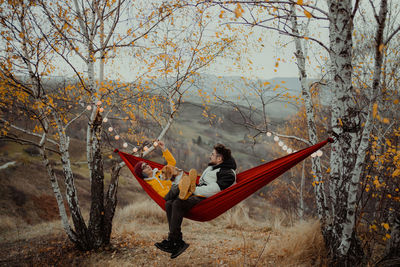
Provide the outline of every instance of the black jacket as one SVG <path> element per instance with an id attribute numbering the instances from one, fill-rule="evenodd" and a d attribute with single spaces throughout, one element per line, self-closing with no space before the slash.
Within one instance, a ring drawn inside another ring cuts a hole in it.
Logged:
<path id="1" fill-rule="evenodd" d="M 223 190 L 227 188 L 232 185 L 235 181 L 236 179 L 236 175 L 234 171 L 237 167 L 236 163 L 233 157 L 231 157 L 231 158 L 218 165 L 213 166 L 213 170 L 220 168 L 220 169 L 217 173 L 217 183 L 221 190 Z"/>

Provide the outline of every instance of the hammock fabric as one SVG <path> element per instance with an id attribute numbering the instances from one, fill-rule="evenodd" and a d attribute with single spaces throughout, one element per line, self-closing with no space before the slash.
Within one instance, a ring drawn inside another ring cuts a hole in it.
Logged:
<path id="1" fill-rule="evenodd" d="M 248 197 L 303 160 L 329 142 L 333 142 L 333 138 L 328 138 L 327 140 L 286 156 L 247 170 L 237 174 L 236 184 L 210 197 L 203 200 L 191 209 L 185 217 L 189 219 L 203 222 L 211 220 L 217 217 Z M 139 161 L 143 161 L 147 163 L 153 168 L 161 169 L 164 165 L 144 159 L 116 150 L 119 154 L 140 184 L 146 192 L 161 208 L 165 210 L 165 201 L 147 182 L 140 178 L 135 176 L 134 171 L 135 164 Z"/>

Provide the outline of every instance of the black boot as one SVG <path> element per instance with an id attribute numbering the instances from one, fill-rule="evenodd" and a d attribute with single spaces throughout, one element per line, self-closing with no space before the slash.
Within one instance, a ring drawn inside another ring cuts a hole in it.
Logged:
<path id="1" fill-rule="evenodd" d="M 161 242 L 158 242 L 154 244 L 157 248 L 165 252 L 169 253 L 173 253 L 175 251 L 174 248 L 174 244 L 171 240 L 167 239 L 166 239 Z"/>
<path id="2" fill-rule="evenodd" d="M 189 246 L 189 244 L 188 244 L 181 239 L 177 240 L 174 240 L 173 243 L 173 251 L 171 253 L 171 259 L 173 259 L 177 257 L 185 251 Z"/>

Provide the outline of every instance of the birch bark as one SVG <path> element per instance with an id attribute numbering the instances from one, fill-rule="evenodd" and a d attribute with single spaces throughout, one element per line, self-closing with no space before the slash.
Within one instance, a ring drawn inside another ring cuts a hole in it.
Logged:
<path id="1" fill-rule="evenodd" d="M 52 187 L 57 203 L 62 224 L 70 240 L 76 244 L 78 243 L 78 239 L 76 233 L 72 229 L 69 223 L 67 213 L 65 209 L 64 200 L 60 189 L 58 183 L 54 170 L 47 157 L 45 144 L 49 125 L 49 119 L 45 109 L 43 108 L 39 108 L 39 116 L 43 129 L 43 134 L 41 140 L 39 141 L 40 153 L 49 176 Z M 25 15 L 20 21 L 21 25 L 21 29 L 23 34 L 22 43 L 22 47 L 24 55 L 25 61 L 26 66 L 29 74 L 32 91 L 36 101 L 41 101 L 47 104 L 48 102 L 48 98 L 45 93 L 46 92 L 41 92 L 39 81 L 36 77 L 33 69 L 31 64 L 34 62 L 29 54 L 27 45 L 28 43 L 27 38 L 29 38 L 30 34 L 26 28 L 25 19 Z"/>
<path id="2" fill-rule="evenodd" d="M 302 39 L 294 37 L 296 51 L 295 54 L 297 62 L 299 73 L 299 78 L 301 85 L 302 91 L 302 95 L 304 99 L 305 103 L 308 132 L 309 139 L 311 144 L 315 144 L 319 142 L 318 141 L 317 132 L 315 122 L 314 109 L 311 97 L 310 89 L 307 83 L 307 76 L 305 60 L 306 56 L 305 49 L 306 44 L 304 41 L 302 45 Z M 319 157 L 315 157 L 311 159 L 312 163 L 312 169 L 314 177 L 316 182 L 314 187 L 314 191 L 316 196 L 317 212 L 318 216 L 322 223 L 325 221 L 326 215 L 326 200 L 322 178 L 321 166 Z M 291 21 L 293 34 L 296 36 L 300 36 L 296 13 L 295 5 L 293 4 L 291 7 L 291 14 L 290 19 Z"/>
<path id="3" fill-rule="evenodd" d="M 382 0 L 380 8 L 379 16 L 377 19 L 378 26 L 375 38 L 375 62 L 373 80 L 373 86 L 372 91 L 370 91 L 369 99 L 368 114 L 362 133 L 361 140 L 358 146 L 358 152 L 355 165 L 352 172 L 347 201 L 347 210 L 346 219 L 343 225 L 343 231 L 339 250 L 342 255 L 346 255 L 350 247 L 353 234 L 355 230 L 356 212 L 357 197 L 360 185 L 360 178 L 364 163 L 366 152 L 370 143 L 369 141 L 371 132 L 373 127 L 373 107 L 374 101 L 381 91 L 381 78 L 383 59 L 383 50 L 382 48 L 384 40 L 383 40 L 386 18 L 388 10 L 387 9 L 387 0 Z"/>
<path id="4" fill-rule="evenodd" d="M 331 125 L 334 132 L 339 135 L 338 141 L 332 145 L 331 161 L 330 194 L 332 204 L 331 227 L 327 230 L 329 231 L 327 240 L 331 255 L 335 264 L 358 264 L 363 257 L 363 253 L 360 244 L 353 231 L 350 234 L 346 251 L 339 249 L 344 226 L 352 223 L 346 218 L 350 181 L 356 160 L 359 140 L 359 133 L 360 121 L 358 112 L 352 95 L 353 91 L 352 82 L 352 44 L 353 21 L 352 8 L 352 1 L 348 0 L 338 1 L 328 0 L 329 17 L 330 63 L 331 87 L 332 85 L 334 96 L 334 103 L 332 103 L 332 112 Z"/>

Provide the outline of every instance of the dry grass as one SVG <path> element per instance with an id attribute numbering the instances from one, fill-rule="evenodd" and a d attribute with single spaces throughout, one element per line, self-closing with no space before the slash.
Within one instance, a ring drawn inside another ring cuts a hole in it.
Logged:
<path id="1" fill-rule="evenodd" d="M 278 260 L 282 264 L 286 266 L 309 266 L 320 265 L 323 263 L 325 252 L 323 238 L 320 229 L 320 225 L 318 221 L 314 220 L 304 221 L 296 223 L 293 227 L 283 228 L 279 233 L 279 238 L 273 238 L 268 246 L 267 246 L 265 254 Z"/>
<path id="2" fill-rule="evenodd" d="M 146 196 L 138 195 L 132 200 L 132 204 L 116 211 L 112 239 L 112 249 L 108 251 L 97 251 L 83 254 L 79 252 L 66 252 L 64 253 L 76 253 L 68 258 L 75 258 L 74 264 L 86 266 L 190 266 L 194 265 L 205 266 L 322 266 L 324 262 L 324 256 L 323 243 L 318 222 L 314 220 L 302 222 L 297 222 L 292 226 L 286 226 L 288 217 L 282 216 L 270 217 L 264 220 L 255 220 L 249 216 L 249 207 L 243 202 L 211 222 L 202 223 L 184 220 L 183 227 L 184 239 L 191 245 L 186 252 L 176 259 L 171 260 L 168 254 L 160 251 L 154 247 L 154 243 L 165 238 L 168 232 L 165 212 Z M 25 226 L 13 229 L 12 222 L 15 222 L 14 218 L 2 218 L 0 225 L 1 229 L 8 231 L 7 240 L 29 240 L 60 235 L 63 231 L 61 224 L 58 220 L 31 226 Z M 48 254 L 49 259 L 53 254 Z"/>
<path id="3" fill-rule="evenodd" d="M 24 221 L 13 218 L 6 218 L 4 221 L 1 217 L 0 224 L 2 224 L 8 220 L 12 220 L 14 224 L 5 231 L 0 233 L 0 240 L 8 242 L 13 242 L 21 240 L 28 240 L 40 237 L 58 235 L 64 233 L 62 228 L 61 221 L 57 220 L 49 222 L 45 222 L 34 225 L 27 225 Z"/>
<path id="4" fill-rule="evenodd" d="M 165 212 L 153 201 L 147 198 L 141 198 L 137 199 L 136 198 L 134 203 L 116 211 L 115 217 L 113 223 L 113 232 L 117 234 L 134 231 L 142 225 L 158 225 L 166 223 Z"/>

